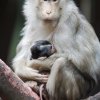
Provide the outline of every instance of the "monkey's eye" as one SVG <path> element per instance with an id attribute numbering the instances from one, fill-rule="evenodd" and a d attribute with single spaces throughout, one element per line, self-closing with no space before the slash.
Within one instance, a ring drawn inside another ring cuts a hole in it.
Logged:
<path id="1" fill-rule="evenodd" d="M 53 0 L 55 2 L 58 0 Z"/>

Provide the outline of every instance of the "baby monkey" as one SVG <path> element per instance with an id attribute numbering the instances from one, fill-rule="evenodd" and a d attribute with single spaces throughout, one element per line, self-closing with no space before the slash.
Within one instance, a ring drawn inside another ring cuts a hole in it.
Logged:
<path id="1" fill-rule="evenodd" d="M 40 41 L 36 41 L 35 43 L 31 48 L 31 59 L 30 57 L 31 61 L 33 59 L 38 59 L 42 57 L 43 58 L 47 58 L 52 55 L 52 54 L 56 52 L 55 48 L 54 47 L 49 41 L 45 40 L 38 40 Z"/>

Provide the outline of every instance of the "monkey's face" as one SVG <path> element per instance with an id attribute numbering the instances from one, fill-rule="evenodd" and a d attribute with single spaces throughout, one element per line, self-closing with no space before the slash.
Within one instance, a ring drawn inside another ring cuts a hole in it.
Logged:
<path id="1" fill-rule="evenodd" d="M 39 2 L 38 1 L 37 12 L 37 17 L 38 17 L 43 20 L 55 20 L 59 19 L 60 15 L 60 11 L 61 11 L 59 4 L 59 0 L 38 0 Z"/>
<path id="2" fill-rule="evenodd" d="M 32 53 L 31 59 L 37 59 L 41 57 L 47 57 L 51 56 L 54 52 L 55 54 L 55 50 L 56 51 L 54 47 L 49 41 L 45 40 L 39 40 L 41 41 L 36 41 L 36 42 L 31 48 L 31 55 Z"/>

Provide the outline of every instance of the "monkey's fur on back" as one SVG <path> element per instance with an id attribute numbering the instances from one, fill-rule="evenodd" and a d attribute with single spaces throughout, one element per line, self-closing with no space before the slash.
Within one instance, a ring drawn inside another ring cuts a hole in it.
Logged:
<path id="1" fill-rule="evenodd" d="M 78 100 L 86 97 L 92 94 L 96 88 L 99 84 L 100 70 L 100 44 L 98 39 L 92 27 L 91 26 L 84 17 L 84 16 L 79 13 L 78 9 L 73 1 L 74 0 L 26 0 L 25 4 L 24 5 L 24 12 L 23 10 L 26 19 L 26 23 L 22 33 L 23 37 L 17 47 L 17 53 L 13 61 L 13 67 L 15 71 L 16 74 L 24 78 L 38 81 L 43 80 L 41 81 L 46 81 L 48 82 L 47 83 L 46 86 L 50 99 L 51 100 Z M 51 42 L 49 43 L 52 43 L 56 49 L 56 53 L 53 54 L 53 55 L 46 59 L 41 61 L 41 60 L 36 59 L 30 60 L 31 54 L 30 49 L 34 43 L 35 41 L 39 41 L 40 40 L 47 40 Z M 47 80 L 47 76 L 45 75 L 41 75 L 39 72 L 40 69 L 50 69 L 51 71 L 50 75 L 47 81 Z"/>

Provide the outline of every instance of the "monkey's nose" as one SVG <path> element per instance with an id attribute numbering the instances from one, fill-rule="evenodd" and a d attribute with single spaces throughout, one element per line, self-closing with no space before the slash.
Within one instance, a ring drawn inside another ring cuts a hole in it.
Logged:
<path id="1" fill-rule="evenodd" d="M 46 12 L 49 16 L 51 13 L 51 11 L 46 11 Z"/>

